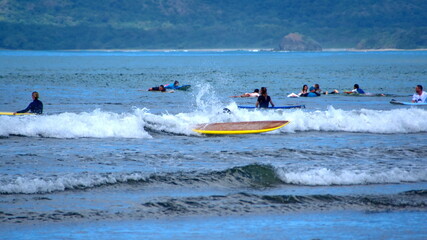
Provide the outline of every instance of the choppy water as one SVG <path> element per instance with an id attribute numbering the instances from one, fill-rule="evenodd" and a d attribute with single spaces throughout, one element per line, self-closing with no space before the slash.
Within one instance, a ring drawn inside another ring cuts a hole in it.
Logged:
<path id="1" fill-rule="evenodd" d="M 340 238 L 369 238 L 426 239 L 427 235 L 426 213 L 427 207 L 427 108 L 389 105 L 390 98 L 408 102 L 417 84 L 427 85 L 427 52 L 333 52 L 313 53 L 229 52 L 95 52 L 48 52 L 0 51 L 0 111 L 17 111 L 26 107 L 34 90 L 38 90 L 45 107 L 45 114 L 40 116 L 0 116 L 0 230 L 5 239 L 45 238 L 164 239 L 210 238 L 261 239 L 281 237 L 287 239 Z M 289 119 L 290 124 L 276 131 L 262 134 L 227 136 L 203 136 L 192 131 L 192 126 L 200 123 Z M 305 104 L 306 109 L 267 111 L 238 110 L 237 105 L 253 105 L 254 99 L 228 98 L 263 86 L 267 87 L 275 105 Z M 386 94 L 384 96 L 347 96 L 343 94 L 293 99 L 285 97 L 292 92 L 299 92 L 302 85 L 319 83 L 324 90 L 349 89 L 357 82 L 366 92 Z M 189 90 L 170 93 L 154 93 L 140 90 L 176 80 L 193 86 Z M 221 110 L 226 107 L 231 110 L 231 115 Z"/>

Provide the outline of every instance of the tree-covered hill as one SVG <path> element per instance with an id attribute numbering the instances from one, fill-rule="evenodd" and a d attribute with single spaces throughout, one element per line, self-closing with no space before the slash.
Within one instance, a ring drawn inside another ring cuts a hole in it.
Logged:
<path id="1" fill-rule="evenodd" d="M 256 0 L 82 0 L 0 0 L 0 48 L 11 49 L 107 49 L 214 48 L 276 48 L 283 36 L 296 31 L 310 37 L 320 43 L 323 48 L 427 48 L 427 1 L 422 0 Z"/>

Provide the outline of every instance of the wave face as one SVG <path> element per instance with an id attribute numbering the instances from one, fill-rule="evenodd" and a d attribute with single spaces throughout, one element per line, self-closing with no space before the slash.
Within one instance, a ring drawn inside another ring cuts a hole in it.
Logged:
<path id="1" fill-rule="evenodd" d="M 270 165 L 251 164 L 245 166 L 229 168 L 221 171 L 201 172 L 192 171 L 190 172 L 182 172 L 149 174 L 140 172 L 122 173 L 78 173 L 59 176 L 37 177 L 25 177 L 21 176 L 11 179 L 1 181 L 0 194 L 41 194 L 61 191 L 96 188 L 120 184 L 129 185 L 139 184 L 144 187 L 153 186 L 170 186 L 209 188 L 219 187 L 232 189 L 241 188 L 261 189 L 275 187 L 283 185 L 320 186 L 347 185 L 383 184 L 416 182 L 422 182 L 427 181 L 427 172 L 423 169 L 411 169 L 395 168 L 383 171 L 379 170 L 353 170 L 349 169 L 339 170 L 334 170 L 326 168 L 303 169 L 299 170 L 289 170 L 285 167 L 274 167 Z"/>
<path id="2" fill-rule="evenodd" d="M 202 123 L 221 122 L 276 120 L 286 119 L 292 123 L 272 134 L 291 133 L 303 131 L 342 132 L 387 134 L 427 132 L 427 111 L 423 109 L 365 110 L 367 109 L 346 111 L 330 107 L 325 111 L 308 111 L 302 110 L 280 111 L 269 111 L 267 115 L 264 111 L 250 111 L 237 108 L 236 103 L 226 106 L 231 110 L 231 114 L 221 112 L 223 107 L 212 107 L 212 105 L 206 105 L 203 110 L 198 110 L 188 113 L 168 114 L 152 114 L 146 109 L 137 109 L 129 113 L 116 113 L 97 110 L 92 112 L 72 113 L 64 113 L 51 115 L 14 117 L 8 116 L 0 116 L 0 136 L 18 135 L 32 137 L 37 136 L 59 138 L 152 138 L 151 132 L 161 132 L 184 135 L 197 135 L 191 130 L 194 125 Z"/>

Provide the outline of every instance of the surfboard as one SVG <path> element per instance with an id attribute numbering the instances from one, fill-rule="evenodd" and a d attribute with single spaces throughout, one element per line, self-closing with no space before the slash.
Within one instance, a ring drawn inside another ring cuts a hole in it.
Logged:
<path id="1" fill-rule="evenodd" d="M 290 123 L 287 121 L 248 121 L 246 122 L 238 122 L 218 123 L 202 124 L 196 125 L 193 131 L 204 134 L 246 134 L 259 133 L 271 131 L 278 129 Z"/>
<path id="2" fill-rule="evenodd" d="M 0 112 L 0 115 L 7 115 L 12 116 L 27 115 L 35 115 L 32 113 L 18 113 L 14 114 L 13 112 Z"/>
<path id="3" fill-rule="evenodd" d="M 389 102 L 392 104 L 399 105 L 417 106 L 427 106 L 427 103 L 420 103 L 404 102 L 397 101 L 393 99 Z"/>
<path id="4" fill-rule="evenodd" d="M 257 108 L 260 109 L 284 109 L 301 108 L 305 108 L 305 105 L 289 105 L 287 106 L 279 106 L 264 108 Z M 254 109 L 257 107 L 253 106 L 238 106 L 238 108 L 247 109 Z"/>

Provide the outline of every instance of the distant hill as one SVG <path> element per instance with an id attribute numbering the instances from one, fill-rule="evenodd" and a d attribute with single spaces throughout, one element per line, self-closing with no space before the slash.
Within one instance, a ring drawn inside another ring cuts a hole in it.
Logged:
<path id="1" fill-rule="evenodd" d="M 287 0 L 108 0 L 4 0 L 0 2 L 0 48 L 9 49 L 152 49 L 171 48 L 175 49 L 208 48 L 278 48 L 281 39 L 289 33 L 298 32 L 317 41 L 324 48 L 427 48 L 427 1 L 422 0 Z"/>

